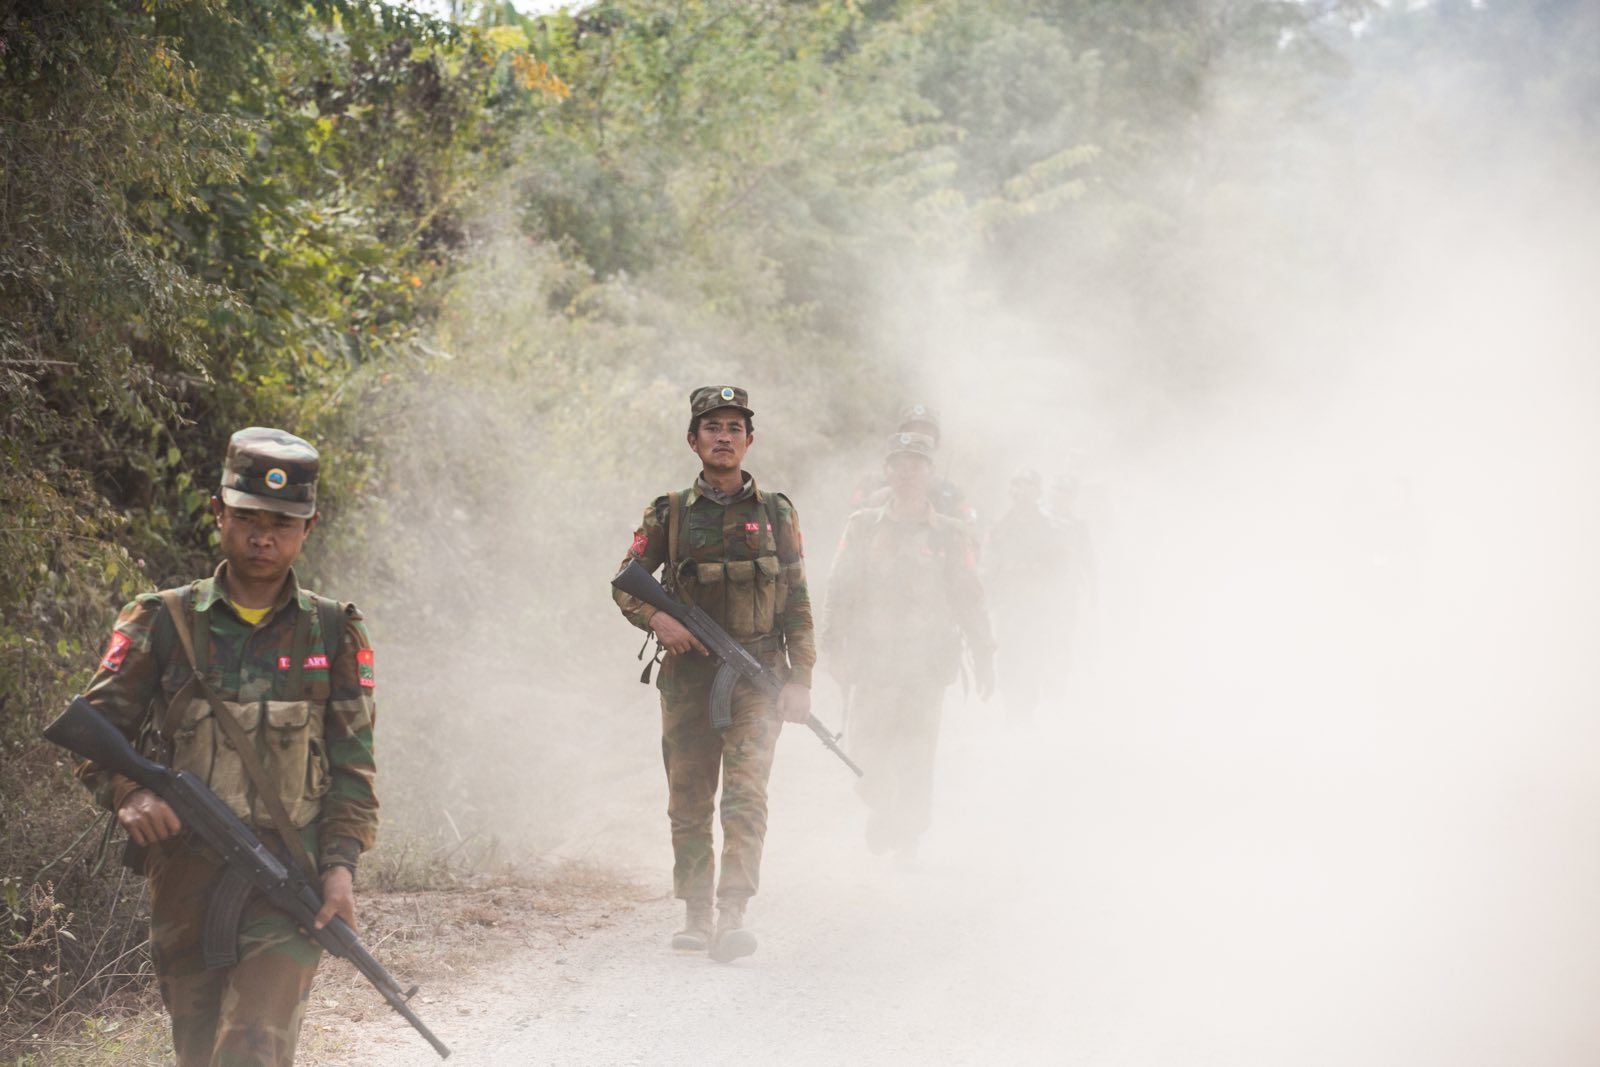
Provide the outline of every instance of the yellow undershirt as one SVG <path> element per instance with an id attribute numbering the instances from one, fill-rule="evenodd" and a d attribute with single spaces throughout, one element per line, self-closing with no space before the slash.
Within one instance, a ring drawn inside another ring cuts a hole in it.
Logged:
<path id="1" fill-rule="evenodd" d="M 230 600 L 229 603 L 242 620 L 253 627 L 259 625 L 269 611 L 271 607 L 253 608 L 245 608 Z"/>

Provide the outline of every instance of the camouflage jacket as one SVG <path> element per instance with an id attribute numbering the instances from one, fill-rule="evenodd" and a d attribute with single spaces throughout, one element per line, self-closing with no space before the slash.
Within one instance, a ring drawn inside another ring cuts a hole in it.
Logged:
<path id="1" fill-rule="evenodd" d="M 690 597 L 728 632 L 758 654 L 786 649 L 789 681 L 809 687 L 816 658 L 814 627 L 804 567 L 803 542 L 796 509 L 784 494 L 762 491 L 752 480 L 726 505 L 710 496 L 705 482 L 697 480 L 696 486 L 682 492 L 676 563 L 669 561 L 671 496 L 658 496 L 645 511 L 623 564 L 634 559 L 651 572 L 668 563 L 662 582 L 681 596 Z M 613 596 L 625 616 L 637 627 L 647 630 L 655 609 L 617 591 Z"/>
<path id="2" fill-rule="evenodd" d="M 278 601 L 254 629 L 238 617 L 222 589 L 226 562 L 211 576 L 183 589 L 190 627 L 200 612 L 207 621 L 204 674 L 247 733 L 256 736 L 263 763 L 281 784 L 281 799 L 303 837 L 315 830 L 309 843 L 320 867 L 338 864 L 354 867 L 361 852 L 373 846 L 377 825 L 373 736 L 375 718 L 373 653 L 361 615 L 351 605 L 345 608 L 337 649 L 329 654 L 311 593 L 301 589 L 291 569 Z M 238 760 L 212 720 L 210 707 L 190 681 L 193 673 L 159 594 L 143 594 L 121 610 L 105 653 L 85 693 L 87 700 L 136 744 L 142 740 L 162 746 L 174 766 L 196 773 L 248 823 L 273 828 Z M 77 772 L 101 804 L 114 812 L 139 785 L 87 762 Z M 302 616 L 308 616 L 298 692 L 292 692 L 291 652 Z M 197 647 L 203 633 L 192 630 Z"/>
<path id="3" fill-rule="evenodd" d="M 975 659 L 991 657 L 994 646 L 984 595 L 976 570 L 976 545 L 967 523 L 935 511 L 930 504 L 919 520 L 899 521 L 890 518 L 887 506 L 860 510 L 850 517 L 833 561 L 823 622 L 822 646 L 840 679 L 846 683 L 938 680 L 947 684 L 955 679 L 964 643 Z"/>

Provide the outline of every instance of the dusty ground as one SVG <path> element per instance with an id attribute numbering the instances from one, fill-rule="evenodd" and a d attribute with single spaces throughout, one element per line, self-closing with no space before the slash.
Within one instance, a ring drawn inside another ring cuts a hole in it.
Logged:
<path id="1" fill-rule="evenodd" d="M 1219 696 L 1202 706 L 1154 685 L 1129 665 L 1117 702 L 1064 704 L 1033 727 L 1007 727 L 1001 707 L 949 703 L 941 742 L 934 824 L 912 869 L 867 854 L 850 777 L 805 731 L 787 731 L 779 747 L 762 890 L 750 909 L 759 953 L 728 967 L 666 947 L 681 914 L 668 895 L 670 860 L 660 766 L 651 767 L 652 727 L 640 723 L 634 774 L 596 779 L 560 853 L 584 862 L 551 868 L 533 887 L 365 897 L 363 926 L 377 954 L 403 982 L 422 985 L 414 1007 L 465 1064 L 1053 1064 L 1092 1067 L 1485 1067 L 1530 1062 L 1575 1067 L 1600 1061 L 1591 1008 L 1600 977 L 1580 945 L 1593 942 L 1596 924 L 1574 925 L 1575 901 L 1600 895 L 1600 863 L 1584 858 L 1589 824 L 1572 816 L 1565 767 L 1513 763 L 1495 746 L 1459 744 L 1445 761 L 1439 732 L 1406 713 L 1417 701 L 1362 692 L 1327 674 L 1290 704 L 1248 672 L 1218 672 Z M 433 1052 L 341 965 L 328 965 L 314 992 L 302 1063 L 407 1067 L 436 1062 Z M 55 1062 L 159 1062 L 132 1054 Z M 819 688 L 819 715 L 837 717 Z"/>
<path id="2" fill-rule="evenodd" d="M 848 775 L 804 731 L 792 731 L 782 741 L 763 890 L 751 908 L 750 923 L 761 939 L 757 955 L 729 967 L 669 949 L 666 941 L 681 919 L 680 905 L 665 893 L 670 862 L 658 797 L 639 816 L 659 834 L 663 865 L 647 878 L 647 888 L 591 901 L 564 902 L 570 911 L 503 917 L 494 928 L 461 930 L 477 945 L 498 941 L 488 964 L 415 976 L 427 986 L 416 1007 L 463 1064 L 534 1063 L 629 1064 L 1058 1062 L 1063 1047 L 1093 1042 L 1084 1021 L 1057 1010 L 1070 976 L 1056 933 L 1019 912 L 1024 895 L 1005 891 L 1007 871 L 987 854 L 988 870 L 976 878 L 964 820 L 933 836 L 914 868 L 868 855 L 861 838 L 862 818 Z M 360 1009 L 357 1028 L 323 1045 L 316 1062 L 395 1065 L 434 1063 L 434 1053 L 382 1005 Z M 320 1008 L 316 1023 L 330 1027 L 342 1008 Z"/>
<path id="3" fill-rule="evenodd" d="M 1507 1063 L 1592 1064 L 1600 1050 L 1590 1008 L 1600 977 L 1570 951 L 1570 911 L 1537 903 L 1600 886 L 1600 869 L 1574 852 L 1581 827 L 1563 820 L 1564 791 L 1535 777 L 1498 782 L 1483 771 L 1501 757 L 1488 750 L 1432 768 L 1420 787 L 1417 761 L 1437 745 L 1435 732 L 1405 736 L 1409 698 L 1361 692 L 1333 678 L 1286 705 L 1245 671 L 1221 679 L 1222 697 L 1201 707 L 1149 683 L 1130 665 L 1119 701 L 1061 706 L 1032 728 L 1008 728 L 1000 707 L 949 702 L 941 744 L 934 827 L 911 870 L 867 854 L 850 777 L 805 731 L 787 731 L 779 747 L 762 890 L 749 913 L 761 949 L 730 967 L 671 952 L 666 941 L 681 916 L 667 895 L 670 861 L 659 769 L 611 790 L 571 846 L 594 862 L 627 869 L 635 883 L 607 881 L 551 902 L 502 897 L 488 927 L 462 916 L 433 932 L 454 963 L 396 970 L 425 987 L 417 1006 L 463 1064 L 1037 1064 L 1127 1067 L 1381 1067 L 1488 1067 Z M 404 1067 L 435 1062 L 433 1052 L 388 1012 L 366 1009 L 348 1026 L 339 1009 L 319 1007 L 314 1062 Z"/>
<path id="4" fill-rule="evenodd" d="M 619 924 L 630 925 L 635 911 L 649 903 L 650 893 L 635 884 L 592 867 L 569 865 L 553 872 L 533 886 L 371 895 L 362 900 L 363 934 L 375 956 L 405 985 L 423 985 L 411 1004 L 421 1018 L 442 1035 L 484 1011 L 465 992 L 484 976 L 518 966 L 523 959 L 555 959 Z M 368 1033 L 397 1023 L 406 1039 L 414 1034 L 348 964 L 330 960 L 322 969 L 307 1015 L 300 1061 L 313 1064 L 387 1062 L 378 1051 L 386 1042 L 368 1045 Z"/>

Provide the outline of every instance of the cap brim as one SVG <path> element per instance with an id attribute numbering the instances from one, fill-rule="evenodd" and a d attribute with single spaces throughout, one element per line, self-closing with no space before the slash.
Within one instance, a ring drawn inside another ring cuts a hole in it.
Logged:
<path id="1" fill-rule="evenodd" d="M 723 410 L 734 410 L 740 412 L 747 417 L 753 417 L 753 410 L 730 402 L 725 403 L 717 403 L 715 406 L 708 408 L 697 416 L 702 418 L 716 411 Z"/>
<path id="2" fill-rule="evenodd" d="M 289 501 L 271 497 L 249 494 L 232 488 L 222 487 L 220 491 L 220 498 L 225 505 L 236 508 L 258 510 L 279 513 L 298 518 L 310 518 L 316 514 L 316 505 L 314 501 L 303 502 Z"/>

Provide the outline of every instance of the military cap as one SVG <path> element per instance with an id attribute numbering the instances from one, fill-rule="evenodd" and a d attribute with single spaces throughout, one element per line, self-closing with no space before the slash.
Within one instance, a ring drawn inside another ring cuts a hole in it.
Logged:
<path id="1" fill-rule="evenodd" d="M 941 430 L 940 419 L 937 411 L 921 403 L 908 404 L 900 410 L 896 425 L 896 430 L 904 432 L 915 426 L 928 426 L 932 431 L 930 435 L 937 445 Z"/>
<path id="2" fill-rule="evenodd" d="M 299 518 L 308 518 L 316 513 L 316 483 L 319 467 L 319 452 L 305 440 L 281 430 L 251 426 L 233 434 L 228 445 L 221 482 L 220 496 L 224 504 L 232 507 L 276 512 Z"/>
<path id="3" fill-rule="evenodd" d="M 753 417 L 753 412 L 748 405 L 748 393 L 743 389 L 731 386 L 704 386 L 694 390 L 691 394 L 691 418 L 697 418 L 713 410 L 726 407 L 738 410 L 748 417 Z"/>
<path id="4" fill-rule="evenodd" d="M 932 462 L 935 451 L 935 442 L 931 436 L 919 433 L 900 432 L 890 435 L 886 456 L 892 456 L 899 453 L 911 453 L 922 456 Z"/>

